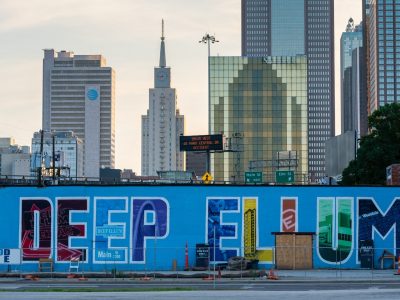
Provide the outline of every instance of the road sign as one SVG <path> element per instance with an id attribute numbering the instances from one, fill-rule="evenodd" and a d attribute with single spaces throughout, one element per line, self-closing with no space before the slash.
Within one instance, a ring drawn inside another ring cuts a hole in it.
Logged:
<path id="1" fill-rule="evenodd" d="M 223 135 L 219 134 L 210 135 L 188 136 L 180 136 L 180 151 L 198 151 L 202 152 L 207 151 L 219 151 L 223 150 Z"/>
<path id="2" fill-rule="evenodd" d="M 210 173 L 206 172 L 202 177 L 202 179 L 205 184 L 209 184 L 213 179 L 213 178 Z"/>
<path id="3" fill-rule="evenodd" d="M 245 172 L 245 183 L 262 183 L 263 181 L 262 176 L 262 172 Z"/>
<path id="4" fill-rule="evenodd" d="M 294 183 L 294 179 L 295 179 L 294 175 L 294 171 L 286 170 L 277 170 L 275 174 L 276 176 L 276 183 Z"/>

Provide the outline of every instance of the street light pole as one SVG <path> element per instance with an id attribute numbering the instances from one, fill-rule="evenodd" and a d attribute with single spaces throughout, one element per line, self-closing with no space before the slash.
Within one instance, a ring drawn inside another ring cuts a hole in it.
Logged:
<path id="1" fill-rule="evenodd" d="M 213 44 L 219 42 L 216 38 L 208 33 L 206 33 L 199 42 L 200 43 L 207 44 L 208 48 L 208 105 L 209 103 L 208 110 L 208 119 L 209 123 L 208 130 L 209 134 L 211 134 L 211 124 L 210 120 L 211 116 L 210 112 L 211 104 L 210 80 L 210 65 L 211 47 L 211 43 Z M 210 174 L 210 153 L 211 152 L 207 151 L 206 171 Z"/>

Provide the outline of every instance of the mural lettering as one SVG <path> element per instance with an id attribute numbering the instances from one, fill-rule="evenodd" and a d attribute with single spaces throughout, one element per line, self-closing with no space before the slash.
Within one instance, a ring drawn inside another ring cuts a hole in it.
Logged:
<path id="1" fill-rule="evenodd" d="M 94 221 L 95 226 L 94 235 L 94 240 L 93 259 L 94 263 L 103 263 L 107 262 L 122 263 L 127 263 L 127 247 L 112 246 L 119 241 L 124 241 L 126 238 L 126 223 L 124 222 L 128 213 L 128 198 L 95 198 L 94 213 L 95 218 Z"/>
<path id="2" fill-rule="evenodd" d="M 81 199 L 59 198 L 57 200 L 57 228 L 56 241 L 57 261 L 69 261 L 72 259 L 86 260 L 86 249 L 73 247 L 70 243 L 70 239 L 74 240 L 78 238 L 86 238 L 86 223 L 73 222 L 71 219 L 75 213 L 82 212 L 88 212 L 88 199 Z"/>
<path id="3" fill-rule="evenodd" d="M 156 240 L 166 238 L 169 232 L 169 228 L 168 224 L 169 220 L 169 207 L 168 203 L 165 199 L 157 198 L 133 198 L 132 205 L 132 256 L 131 258 L 133 263 L 140 263 L 144 264 L 146 261 L 146 240 L 151 239 Z"/>
<path id="4" fill-rule="evenodd" d="M 20 223 L 21 225 L 20 248 L 22 248 L 22 261 L 35 261 L 41 258 L 51 258 L 52 236 L 52 206 L 50 200 L 41 198 L 35 199 L 29 199 L 21 198 L 21 208 Z"/>
<path id="5" fill-rule="evenodd" d="M 210 251 L 210 261 L 224 262 L 233 256 L 238 256 L 239 249 L 235 248 L 229 248 L 222 245 L 223 240 L 236 239 L 238 238 L 237 223 L 230 223 L 224 222 L 223 217 L 226 214 L 239 213 L 240 211 L 238 198 L 223 199 L 209 198 L 207 200 L 207 241 L 211 249 L 214 249 L 215 244 L 215 259 L 214 256 L 214 251 Z"/>
<path id="6" fill-rule="evenodd" d="M 281 203 L 282 203 L 281 210 L 281 232 L 296 232 L 297 230 L 297 198 L 282 198 Z"/>
<path id="7" fill-rule="evenodd" d="M 400 255 L 400 199 L 395 199 L 389 207 L 386 212 L 382 211 L 374 199 L 358 199 L 358 210 L 359 214 L 358 219 L 358 233 L 359 231 L 358 240 L 373 240 L 373 231 L 377 232 L 383 239 L 387 238 L 388 234 L 393 231 L 394 232 L 393 251 L 396 251 L 395 257 Z"/>
<path id="8" fill-rule="evenodd" d="M 243 245 L 244 245 L 243 249 L 244 257 L 250 260 L 257 260 L 261 262 L 273 262 L 273 253 L 272 248 L 261 248 L 259 245 L 259 234 L 258 205 L 258 199 L 252 198 L 243 198 Z"/>
<path id="9" fill-rule="evenodd" d="M 296 233 L 315 233 L 313 241 L 301 246 L 305 250 L 300 250 L 292 257 L 300 257 L 303 252 L 311 253 L 312 266 L 316 268 L 333 267 L 340 263 L 343 268 L 360 268 L 360 258 L 357 249 L 360 245 L 360 240 L 372 240 L 374 248 L 374 261 L 378 263 L 384 249 L 400 257 L 400 187 L 379 188 L 359 187 L 354 188 L 286 187 L 175 186 L 149 187 L 136 186 L 112 187 L 55 187 L 39 189 L 31 187 L 12 187 L 0 190 L 0 197 L 5 208 L 0 212 L 2 230 L 0 256 L 0 271 L 4 271 L 8 264 L 21 264 L 21 271 L 36 271 L 38 259 L 54 258 L 56 271 L 65 271 L 71 258 L 78 258 L 84 261 L 85 270 L 102 271 L 118 266 L 121 270 L 144 270 L 152 268 L 170 269 L 174 260 L 179 271 L 185 264 L 185 247 L 188 243 L 188 261 L 190 268 L 196 264 L 196 245 L 207 243 L 210 248 L 210 262 L 227 262 L 231 257 L 240 255 L 249 260 L 257 260 L 262 268 L 268 268 L 274 261 L 274 248 L 295 246 L 298 240 L 286 245 L 272 233 L 276 232 L 286 236 Z"/>
<path id="10" fill-rule="evenodd" d="M 350 257 L 353 247 L 353 198 L 318 198 L 318 218 L 317 222 L 318 230 L 318 253 L 321 259 L 327 263 L 333 264 L 338 262 L 345 263 Z"/>

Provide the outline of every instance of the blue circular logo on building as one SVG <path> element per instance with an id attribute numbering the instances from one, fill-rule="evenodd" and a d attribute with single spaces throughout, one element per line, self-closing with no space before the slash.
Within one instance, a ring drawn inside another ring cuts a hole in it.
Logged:
<path id="1" fill-rule="evenodd" d="M 98 99 L 99 95 L 98 91 L 95 89 L 89 89 L 87 92 L 87 98 L 90 100 L 94 101 Z"/>

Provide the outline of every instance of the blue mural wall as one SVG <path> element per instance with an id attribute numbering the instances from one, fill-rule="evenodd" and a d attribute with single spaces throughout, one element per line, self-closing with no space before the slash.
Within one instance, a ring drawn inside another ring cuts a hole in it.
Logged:
<path id="1" fill-rule="evenodd" d="M 376 250 L 375 261 L 384 249 L 400 256 L 400 188 L 382 187 L 288 187 L 202 186 L 138 186 L 104 187 L 88 186 L 60 187 L 54 186 L 45 188 L 25 187 L 0 187 L 0 202 L 2 206 L 0 213 L 0 270 L 6 270 L 9 264 L 17 265 L 25 270 L 36 270 L 39 258 L 54 258 L 56 270 L 66 270 L 72 258 L 78 258 L 85 263 L 86 270 L 104 270 L 106 264 L 116 266 L 120 270 L 147 270 L 152 268 L 170 270 L 174 259 L 183 269 L 185 244 L 189 249 L 189 265 L 195 265 L 195 245 L 201 243 L 209 244 L 215 251 L 210 251 L 211 261 L 225 262 L 232 256 L 250 256 L 259 260 L 261 265 L 273 264 L 275 238 L 272 232 L 314 232 L 313 264 L 315 268 L 332 268 L 339 264 L 344 268 L 360 268 L 360 259 L 358 254 L 359 240 L 373 240 Z"/>

